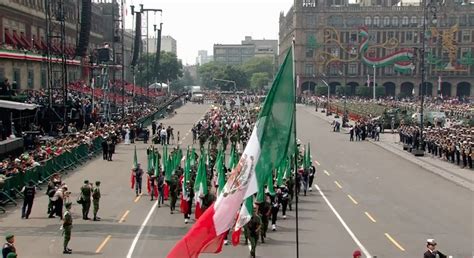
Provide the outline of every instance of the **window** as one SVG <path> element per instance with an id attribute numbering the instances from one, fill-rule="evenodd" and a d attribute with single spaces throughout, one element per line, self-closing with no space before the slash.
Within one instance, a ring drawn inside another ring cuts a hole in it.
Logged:
<path id="1" fill-rule="evenodd" d="M 365 16 L 365 25 L 370 26 L 371 24 L 371 17 L 367 16 L 366 18 Z"/>
<path id="2" fill-rule="evenodd" d="M 402 26 L 408 26 L 409 22 L 409 18 L 406 16 L 405 15 L 402 19 Z"/>
<path id="3" fill-rule="evenodd" d="M 384 27 L 389 27 L 390 25 L 390 17 L 384 17 Z"/>
<path id="4" fill-rule="evenodd" d="M 348 70 L 348 74 L 351 75 L 356 75 L 357 73 L 357 68 L 358 68 L 356 63 L 351 63 L 350 65 L 349 63 Z"/>
<path id="5" fill-rule="evenodd" d="M 14 68 L 13 71 L 13 79 L 11 83 L 12 88 L 13 90 L 20 89 L 21 87 L 21 70 L 17 68 Z"/>
<path id="6" fill-rule="evenodd" d="M 334 65 L 330 65 L 329 69 L 329 73 L 331 76 L 340 75 L 340 70 Z"/>
<path id="7" fill-rule="evenodd" d="M 331 51 L 331 55 L 334 57 L 339 57 L 339 50 L 341 49 L 337 48 L 332 48 Z"/>
<path id="8" fill-rule="evenodd" d="M 308 76 L 313 76 L 314 72 L 314 68 L 313 64 L 306 64 L 305 67 L 305 75 Z"/>
<path id="9" fill-rule="evenodd" d="M 27 84 L 28 89 L 33 89 L 34 87 L 34 71 L 30 69 L 29 71 L 28 69 L 28 73 Z"/>
<path id="10" fill-rule="evenodd" d="M 42 69 L 41 72 L 40 81 L 41 79 L 41 83 L 40 87 L 43 89 L 46 89 L 47 87 L 47 79 L 46 70 Z"/>
<path id="11" fill-rule="evenodd" d="M 411 26 L 416 26 L 418 22 L 417 16 L 413 16 L 412 15 L 411 20 L 410 24 L 411 22 Z"/>
<path id="12" fill-rule="evenodd" d="M 215 49 L 215 53 L 216 55 L 220 55 L 225 54 L 225 49 Z"/>
<path id="13" fill-rule="evenodd" d="M 394 74 L 394 70 L 393 65 L 388 65 L 390 66 L 386 66 L 384 69 L 384 71 L 385 75 L 390 75 Z"/>
<path id="14" fill-rule="evenodd" d="M 375 16 L 373 22 L 373 24 L 375 27 L 379 27 L 380 25 L 380 18 L 377 16 Z"/>
<path id="15" fill-rule="evenodd" d="M 465 42 L 470 42 L 471 40 L 471 31 L 469 30 L 463 30 L 462 33 L 462 41 Z"/>
<path id="16" fill-rule="evenodd" d="M 351 32 L 350 37 L 350 43 L 353 43 L 357 42 L 357 33 L 355 32 Z"/>
<path id="17" fill-rule="evenodd" d="M 314 56 L 314 52 L 313 48 L 309 47 L 306 49 L 306 58 L 312 58 Z"/>
<path id="18" fill-rule="evenodd" d="M 398 18 L 399 17 L 395 16 L 393 17 L 392 18 L 392 26 L 397 27 L 398 25 Z"/>
<path id="19" fill-rule="evenodd" d="M 412 42 L 413 40 L 413 32 L 411 31 L 407 31 L 406 34 L 406 41 L 408 42 Z"/>
<path id="20" fill-rule="evenodd" d="M 4 68 L 0 68 L 0 81 L 3 82 L 5 77 L 5 69 Z"/>
<path id="21" fill-rule="evenodd" d="M 395 35 L 394 31 L 389 31 L 387 35 L 388 39 L 394 38 L 394 33 Z"/>
<path id="22" fill-rule="evenodd" d="M 312 28 L 316 26 L 316 16 L 314 15 L 306 15 L 305 18 L 305 26 L 308 27 Z"/>

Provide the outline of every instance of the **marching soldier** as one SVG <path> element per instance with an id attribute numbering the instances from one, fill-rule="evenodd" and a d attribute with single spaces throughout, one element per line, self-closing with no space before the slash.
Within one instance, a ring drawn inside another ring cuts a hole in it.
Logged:
<path id="1" fill-rule="evenodd" d="M 93 220 L 96 221 L 100 221 L 100 217 L 97 216 L 97 215 L 99 208 L 99 204 L 101 196 L 100 189 L 100 181 L 96 181 L 95 184 L 96 185 L 93 190 L 92 196 L 93 202 L 93 213 L 94 217 Z"/>
<path id="2" fill-rule="evenodd" d="M 247 224 L 247 228 L 249 231 L 248 236 L 251 245 L 250 254 L 251 257 L 254 258 L 256 257 L 256 249 L 259 233 L 261 229 L 262 222 L 260 217 L 258 214 L 258 205 L 254 206 L 253 214 L 250 220 Z"/>
<path id="3" fill-rule="evenodd" d="M 64 238 L 63 248 L 64 246 L 63 254 L 70 254 L 72 253 L 72 249 L 68 249 L 68 245 L 71 238 L 72 225 L 73 221 L 72 216 L 70 210 L 72 205 L 73 204 L 69 202 L 65 204 L 65 206 L 66 210 L 63 217 L 63 227 L 62 225 Z"/>
<path id="4" fill-rule="evenodd" d="M 81 201 L 82 209 L 83 220 L 89 220 L 88 214 L 89 214 L 91 203 L 92 186 L 89 182 L 89 180 L 85 180 L 83 185 L 80 190 L 81 190 L 81 195 L 82 203 Z"/>
<path id="5" fill-rule="evenodd" d="M 178 192 L 177 181 L 176 175 L 172 175 L 171 178 L 172 179 L 168 182 L 167 182 L 169 185 L 169 192 L 171 200 L 170 201 L 170 213 L 173 214 L 176 204 Z"/>
<path id="6" fill-rule="evenodd" d="M 261 218 L 262 223 L 262 227 L 260 232 L 261 240 L 262 243 L 265 243 L 266 234 L 268 227 L 269 221 L 269 217 L 271 213 L 270 194 L 269 196 L 269 192 L 265 197 L 265 198 L 264 202 L 260 203 L 258 206 L 258 213 Z"/>

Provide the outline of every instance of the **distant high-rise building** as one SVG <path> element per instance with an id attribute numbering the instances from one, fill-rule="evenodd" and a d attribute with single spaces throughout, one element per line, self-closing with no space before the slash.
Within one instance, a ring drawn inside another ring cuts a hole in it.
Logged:
<path id="1" fill-rule="evenodd" d="M 249 36 L 246 36 L 244 40 L 239 44 L 214 44 L 214 61 L 226 64 L 233 65 L 240 65 L 244 63 L 254 57 L 262 57 L 267 56 L 272 57 L 275 61 L 278 54 L 278 40 L 270 40 L 264 39 L 260 40 L 256 40 Z"/>
<path id="2" fill-rule="evenodd" d="M 213 61 L 213 58 L 212 54 L 211 56 L 208 55 L 208 51 L 206 50 L 199 50 L 198 53 L 198 57 L 196 59 L 196 63 L 200 65 L 202 65 L 210 62 Z"/>
<path id="3" fill-rule="evenodd" d="M 161 51 L 169 52 L 173 53 L 177 55 L 177 42 L 173 37 L 169 36 L 162 36 L 161 39 Z M 157 47 L 157 41 L 155 37 L 153 37 L 148 39 L 148 52 L 151 53 L 156 53 Z M 143 45 L 143 49 L 145 53 L 147 50 L 147 40 L 144 40 Z"/>
<path id="4" fill-rule="evenodd" d="M 172 37 L 168 35 L 169 36 L 162 36 L 161 41 L 161 49 L 162 51 L 174 53 L 176 56 L 177 54 L 177 41 Z"/>

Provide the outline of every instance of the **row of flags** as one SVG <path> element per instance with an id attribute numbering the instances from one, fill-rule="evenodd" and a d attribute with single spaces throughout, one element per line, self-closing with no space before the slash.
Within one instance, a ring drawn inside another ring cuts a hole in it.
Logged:
<path id="1" fill-rule="evenodd" d="M 228 231 L 232 229 L 232 241 L 234 245 L 239 243 L 242 227 L 249 222 L 253 213 L 253 206 L 255 201 L 260 202 L 264 201 L 265 191 L 275 195 L 274 183 L 279 187 L 292 175 L 291 171 L 294 167 L 294 158 L 297 154 L 296 147 L 295 96 L 293 62 L 292 49 L 287 55 L 276 77 L 263 105 L 247 145 L 239 159 L 235 146 L 231 147 L 227 168 L 231 169 L 230 174 L 226 175 L 225 153 L 222 149 L 218 151 L 215 164 L 217 176 L 217 200 L 202 214 L 202 207 L 201 198 L 208 193 L 208 176 L 206 170 L 209 156 L 202 152 L 196 165 L 196 150 L 188 148 L 184 157 L 181 148 L 169 153 L 167 146 L 163 148 L 162 166 L 165 176 L 165 180 L 169 181 L 178 167 L 182 162 L 184 172 L 180 180 L 182 191 L 180 208 L 182 212 L 187 211 L 190 198 L 187 185 L 191 180 L 191 167 L 197 165 L 197 172 L 193 188 L 195 195 L 195 214 L 197 221 L 188 232 L 173 248 L 167 257 L 172 258 L 178 258 L 185 257 L 196 258 L 202 253 L 219 253 L 222 249 L 223 241 Z M 159 176 L 160 158 L 158 152 L 152 151 L 148 157 L 148 170 L 154 169 L 155 176 Z M 304 149 L 302 165 L 304 169 L 312 165 L 309 144 Z M 137 156 L 135 147 L 134 158 L 134 167 L 137 167 Z"/>
<path id="2" fill-rule="evenodd" d="M 225 180 L 222 167 L 223 153 L 218 154 L 216 165 L 219 185 L 217 200 L 203 213 L 184 237 L 172 248 L 167 257 L 172 258 L 180 258 L 184 257 L 197 258 L 200 253 L 217 253 L 221 251 L 225 235 L 233 228 L 233 239 L 239 235 L 242 227 L 251 219 L 255 193 L 257 200 L 264 198 L 264 185 L 274 186 L 268 182 L 273 179 L 273 170 L 276 166 L 280 172 L 276 179 L 282 181 L 285 175 L 288 176 L 286 169 L 281 168 L 285 163 L 288 167 L 288 157 L 295 153 L 296 144 L 295 131 L 295 78 L 293 68 L 293 51 L 290 50 L 280 68 L 258 117 L 249 140 L 240 158 L 229 157 L 229 165 L 232 169 L 223 188 L 220 183 Z M 195 191 L 204 189 L 199 172 L 205 155 L 201 155 L 196 180 Z M 236 214 L 239 214 L 236 223 L 234 223 Z"/>

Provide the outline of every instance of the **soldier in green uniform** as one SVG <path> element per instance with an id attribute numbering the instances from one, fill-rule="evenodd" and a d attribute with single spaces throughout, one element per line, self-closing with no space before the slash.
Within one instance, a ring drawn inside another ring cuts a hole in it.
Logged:
<path id="1" fill-rule="evenodd" d="M 95 187 L 93 190 L 92 196 L 93 202 L 93 213 L 94 217 L 93 220 L 96 221 L 100 221 L 100 217 L 97 216 L 97 215 L 99 208 L 99 202 L 101 197 L 100 188 L 100 181 L 96 181 L 95 183 Z"/>
<path id="2" fill-rule="evenodd" d="M 171 180 L 168 182 L 169 186 L 170 204 L 170 212 L 172 215 L 175 209 L 178 193 L 178 189 L 177 185 L 178 179 L 175 173 L 171 176 Z"/>
<path id="3" fill-rule="evenodd" d="M 269 194 L 267 194 L 264 201 L 258 205 L 258 213 L 261 218 L 262 223 L 262 227 L 260 232 L 261 240 L 262 243 L 265 243 L 266 234 L 268 227 L 269 222 L 269 218 L 271 210 L 270 198 Z"/>
<path id="4" fill-rule="evenodd" d="M 88 180 L 85 180 L 83 185 L 80 190 L 81 190 L 81 194 L 82 204 L 81 202 L 82 208 L 83 220 L 89 220 L 88 214 L 89 214 L 91 203 L 92 186 L 89 182 Z"/>
<path id="5" fill-rule="evenodd" d="M 71 238 L 72 225 L 73 221 L 72 216 L 70 210 L 72 205 L 73 204 L 69 202 L 65 204 L 65 206 L 66 210 L 63 216 L 63 229 L 64 241 L 63 248 L 64 246 L 63 254 L 70 254 L 72 253 L 72 249 L 68 249 L 68 245 Z"/>
<path id="6" fill-rule="evenodd" d="M 260 216 L 258 214 L 258 205 L 254 206 L 253 214 L 250 220 L 247 224 L 247 227 L 249 231 L 248 236 L 251 244 L 250 255 L 253 258 L 257 257 L 256 256 L 256 249 L 258 238 L 262 223 Z"/>

